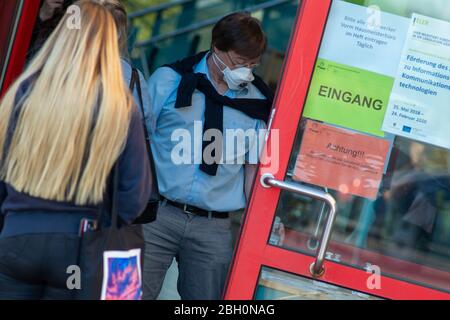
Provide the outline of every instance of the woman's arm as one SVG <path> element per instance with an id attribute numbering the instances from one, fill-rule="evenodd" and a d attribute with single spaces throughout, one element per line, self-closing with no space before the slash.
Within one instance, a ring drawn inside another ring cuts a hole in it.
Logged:
<path id="1" fill-rule="evenodd" d="M 6 187 L 3 181 L 0 180 L 0 209 L 2 206 L 3 202 L 6 197 L 7 193 L 6 192 Z M 0 213 L 0 233 L 1 233 L 3 226 L 4 217 L 3 216 L 1 210 Z"/>
<path id="2" fill-rule="evenodd" d="M 6 186 L 4 182 L 0 180 L 0 209 L 7 195 L 6 188 Z"/>
<path id="3" fill-rule="evenodd" d="M 119 159 L 119 177 L 118 204 L 119 214 L 122 220 L 130 224 L 144 211 L 150 197 L 151 189 L 151 184 L 150 165 L 145 142 L 143 126 L 141 121 L 140 114 L 134 104 L 132 113 L 127 141 L 125 148 Z"/>

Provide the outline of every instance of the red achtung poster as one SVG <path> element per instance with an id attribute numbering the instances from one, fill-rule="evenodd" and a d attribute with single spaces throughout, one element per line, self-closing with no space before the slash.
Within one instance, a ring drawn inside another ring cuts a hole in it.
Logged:
<path id="1" fill-rule="evenodd" d="M 297 159 L 293 177 L 295 180 L 309 183 L 336 190 L 344 194 L 351 194 L 375 200 L 380 185 L 390 144 L 387 140 L 339 128 L 307 119 L 300 152 Z"/>

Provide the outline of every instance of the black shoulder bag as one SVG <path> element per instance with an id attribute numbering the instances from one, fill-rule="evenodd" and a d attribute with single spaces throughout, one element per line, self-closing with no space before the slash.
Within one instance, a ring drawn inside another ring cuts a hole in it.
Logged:
<path id="1" fill-rule="evenodd" d="M 156 175 L 155 165 L 150 145 L 150 138 L 148 130 L 145 121 L 145 117 L 144 106 L 142 96 L 142 91 L 141 87 L 139 74 L 136 68 L 132 68 L 132 75 L 130 83 L 130 90 L 132 94 L 136 88 L 138 95 L 139 99 L 139 103 L 142 115 L 146 146 L 151 168 L 151 178 L 152 182 L 151 193 L 150 198 L 144 212 L 132 223 L 137 224 L 146 224 L 152 222 L 156 220 L 158 208 L 159 207 L 160 197 Z"/>
<path id="2" fill-rule="evenodd" d="M 145 244 L 141 225 L 119 225 L 118 197 L 119 175 L 118 162 L 113 169 L 113 182 L 111 198 L 111 211 L 109 215 L 104 205 L 100 211 L 97 227 L 88 225 L 81 235 L 79 254 L 79 264 L 81 275 L 81 289 L 76 291 L 76 298 L 83 300 L 140 300 L 142 296 L 142 281 L 143 259 Z M 106 226 L 109 219 L 111 223 Z"/>

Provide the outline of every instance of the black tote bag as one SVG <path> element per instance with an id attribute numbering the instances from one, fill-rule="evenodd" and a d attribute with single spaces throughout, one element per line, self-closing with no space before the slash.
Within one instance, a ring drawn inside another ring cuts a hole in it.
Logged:
<path id="1" fill-rule="evenodd" d="M 118 164 L 116 163 L 113 170 L 113 189 L 111 199 L 111 213 L 109 218 L 101 209 L 98 225 L 101 226 L 96 230 L 89 230 L 83 233 L 80 240 L 79 259 L 79 265 L 81 273 L 81 289 L 77 291 L 76 298 L 80 300 L 139 300 L 142 296 L 142 277 L 144 248 L 145 244 L 141 225 L 127 225 L 119 226 L 117 196 L 119 176 Z M 105 220 L 110 220 L 110 225 L 105 227 Z"/>
<path id="2" fill-rule="evenodd" d="M 132 75 L 130 83 L 130 90 L 133 94 L 135 87 L 138 94 L 139 99 L 139 103 L 142 115 L 146 146 L 151 168 L 151 191 L 150 198 L 144 211 L 133 223 L 136 224 L 145 224 L 153 222 L 156 219 L 160 201 L 160 197 L 156 175 L 156 170 L 151 148 L 150 147 L 150 138 L 147 127 L 145 121 L 145 115 L 139 74 L 136 68 L 132 68 Z"/>

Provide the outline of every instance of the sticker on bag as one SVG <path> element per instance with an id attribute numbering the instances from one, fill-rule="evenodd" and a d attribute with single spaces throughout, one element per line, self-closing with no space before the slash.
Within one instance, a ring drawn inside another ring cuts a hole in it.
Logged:
<path id="1" fill-rule="evenodd" d="M 103 279 L 101 300 L 141 300 L 142 296 L 142 283 L 141 260 L 141 248 L 128 251 L 105 251 L 103 257 Z"/>

